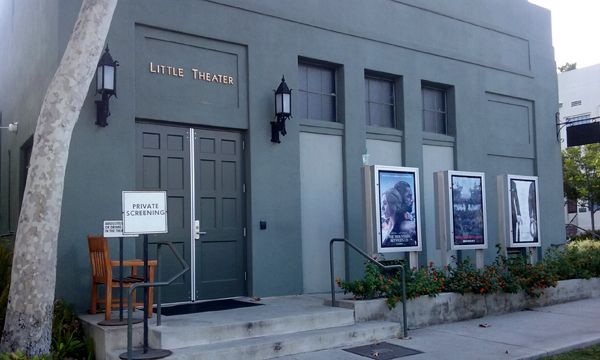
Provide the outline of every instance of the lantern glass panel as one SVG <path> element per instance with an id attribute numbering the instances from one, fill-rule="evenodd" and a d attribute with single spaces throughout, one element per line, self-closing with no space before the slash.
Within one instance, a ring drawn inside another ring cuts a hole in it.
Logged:
<path id="1" fill-rule="evenodd" d="M 115 68 L 112 66 L 104 66 L 104 90 L 114 91 L 114 74 Z"/>
<path id="2" fill-rule="evenodd" d="M 284 104 L 284 100 L 283 99 L 284 95 L 282 94 L 276 94 L 275 98 L 276 106 L 276 114 L 278 115 L 283 113 L 284 111 L 284 107 L 283 109 Z"/>
<path id="3" fill-rule="evenodd" d="M 289 94 L 284 93 L 283 95 L 282 93 L 283 103 L 283 112 L 286 114 L 290 114 L 291 112 L 290 99 L 291 101 L 291 95 Z"/>
<path id="4" fill-rule="evenodd" d="M 97 68 L 96 80 L 97 86 L 97 91 L 101 91 L 103 87 L 103 81 L 102 74 L 103 76 L 102 68 L 104 67 L 100 66 L 98 67 Z"/>

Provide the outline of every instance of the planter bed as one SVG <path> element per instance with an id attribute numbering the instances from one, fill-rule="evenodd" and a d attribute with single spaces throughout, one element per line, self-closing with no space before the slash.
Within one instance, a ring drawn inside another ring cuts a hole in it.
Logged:
<path id="1" fill-rule="evenodd" d="M 590 279 L 576 279 L 559 281 L 556 287 L 544 289 L 544 294 L 537 298 L 521 293 L 514 294 L 500 293 L 484 295 L 449 293 L 442 293 L 435 297 L 424 296 L 409 300 L 406 305 L 408 327 L 414 329 L 436 324 L 465 320 L 496 314 L 511 312 L 594 297 L 600 297 L 600 277 Z M 354 309 L 356 322 L 360 322 L 383 319 L 391 321 L 402 322 L 402 304 L 398 303 L 394 309 L 389 310 L 384 299 L 360 300 L 343 299 L 338 301 L 339 306 Z"/>

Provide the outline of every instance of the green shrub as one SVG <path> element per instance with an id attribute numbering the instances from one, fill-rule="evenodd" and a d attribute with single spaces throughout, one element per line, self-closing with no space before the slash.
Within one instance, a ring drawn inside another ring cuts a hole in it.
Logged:
<path id="1" fill-rule="evenodd" d="M 577 241 L 586 240 L 600 241 L 600 230 L 595 230 L 597 231 L 593 232 L 591 230 L 586 232 L 578 234 L 569 238 L 571 242 Z M 591 234 L 595 234 L 597 236 L 595 236 Z"/>
<path id="2" fill-rule="evenodd" d="M 7 242 L 0 242 L 0 332 L 4 327 L 5 317 L 10 286 L 10 282 L 12 265 L 12 256 L 13 258 L 12 246 Z"/>
<path id="3" fill-rule="evenodd" d="M 91 338 L 85 336 L 77 315 L 72 306 L 61 300 L 56 300 L 54 304 L 51 347 L 51 354 L 46 356 L 27 357 L 25 353 L 20 351 L 8 353 L 0 353 L 0 360 L 35 360 L 68 359 L 93 359 L 94 355 L 93 342 Z M 12 249 L 13 243 L 12 239 L 7 239 L 1 238 L 0 244 L 0 331 L 3 329 L 4 325 L 10 282 L 12 262 Z"/>
<path id="4" fill-rule="evenodd" d="M 346 293 L 352 293 L 355 299 L 360 300 L 371 299 L 383 297 L 387 299 L 388 307 L 393 308 L 401 300 L 402 292 L 401 270 L 394 271 L 389 274 L 383 274 L 378 266 L 368 262 L 365 268 L 365 275 L 363 279 L 346 282 L 339 279 L 336 280 L 338 286 Z M 435 296 L 444 290 L 446 280 L 446 276 L 443 271 L 435 268 L 431 262 L 430 267 L 424 268 L 407 270 L 406 279 L 407 300 L 413 298 L 426 295 L 431 296 Z"/>
<path id="5" fill-rule="evenodd" d="M 456 292 L 462 294 L 472 292 L 472 288 L 473 284 L 479 282 L 478 278 L 479 276 L 478 271 L 474 267 L 468 258 L 461 261 L 457 261 L 456 258 L 453 258 L 456 263 L 456 266 L 447 266 L 448 278 L 446 290 L 450 292 Z"/>
<path id="6" fill-rule="evenodd" d="M 558 249 L 549 249 L 546 253 L 544 259 L 544 263 L 548 270 L 554 272 L 559 280 L 596 277 L 600 276 L 600 242 L 590 239 L 567 243 L 564 248 Z"/>
<path id="7" fill-rule="evenodd" d="M 51 355 L 28 357 L 24 352 L 20 351 L 0 354 L 0 360 L 51 360 L 74 359 L 94 359 L 94 352 L 92 339 L 84 335 L 81 325 L 72 306 L 61 300 L 56 300 L 54 304 L 54 311 L 52 328 L 51 351 Z"/>
<path id="8" fill-rule="evenodd" d="M 424 267 L 417 269 L 412 269 L 408 272 L 406 288 L 407 288 L 407 298 L 410 299 L 425 295 L 435 297 L 444 290 L 446 279 L 444 272 L 434 267 L 432 262 L 428 267 Z"/>
<path id="9" fill-rule="evenodd" d="M 539 297 L 546 288 L 556 286 L 558 278 L 557 272 L 581 273 L 585 267 L 587 274 L 593 273 L 590 269 L 598 269 L 600 275 L 600 242 L 579 242 L 563 250 L 555 250 L 549 253 L 544 263 L 534 264 L 529 264 L 526 258 L 521 256 L 508 258 L 500 254 L 500 248 L 494 262 L 483 269 L 476 269 L 468 258 L 448 267 L 444 270 L 436 268 L 431 262 L 428 267 L 407 270 L 406 279 L 406 297 L 410 299 L 425 295 L 430 296 L 435 296 L 444 291 L 461 293 L 490 294 L 499 292 L 516 293 L 522 290 L 530 296 Z M 352 293 L 355 299 L 371 299 L 385 296 L 388 307 L 393 308 L 401 300 L 402 292 L 402 280 L 400 271 L 389 274 L 383 274 L 375 264 L 367 263 L 364 278 L 349 282 L 337 280 L 338 286 L 343 289 L 345 293 Z"/>
<path id="10" fill-rule="evenodd" d="M 52 329 L 52 338 L 51 349 L 53 358 L 58 359 L 65 359 L 69 358 L 76 359 L 94 359 L 93 340 L 84 334 L 81 324 L 73 307 L 62 300 L 59 299 L 54 302 L 54 309 Z"/>
<path id="11" fill-rule="evenodd" d="M 382 296 L 384 282 L 385 278 L 382 274 L 378 266 L 368 261 L 365 268 L 365 274 L 363 279 L 347 282 L 337 278 L 336 282 L 339 287 L 344 290 L 344 293 L 352 293 L 355 299 L 365 300 L 377 298 Z"/>
<path id="12" fill-rule="evenodd" d="M 531 296 L 538 297 L 542 294 L 545 288 L 556 286 L 558 279 L 557 275 L 552 269 L 548 269 L 543 263 L 533 264 L 528 264 L 526 257 L 516 257 L 508 260 L 508 268 L 513 277 L 517 280 L 521 289 Z"/>
<path id="13" fill-rule="evenodd" d="M 16 351 L 18 352 L 4 353 L 0 354 L 0 360 L 50 360 L 54 359 L 58 360 L 60 358 L 53 358 L 52 355 L 39 356 L 29 357 L 23 352 L 21 351 Z"/>

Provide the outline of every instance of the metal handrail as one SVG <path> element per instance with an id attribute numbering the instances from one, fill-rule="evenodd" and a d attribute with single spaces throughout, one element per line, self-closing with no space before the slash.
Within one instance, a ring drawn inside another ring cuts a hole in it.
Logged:
<path id="1" fill-rule="evenodd" d="M 564 226 L 567 227 L 571 226 L 583 231 L 584 231 L 585 234 L 589 234 L 590 235 L 594 238 L 596 239 L 600 239 L 600 235 L 599 235 L 591 230 L 590 230 L 583 228 L 571 223 L 567 224 Z"/>
<path id="2" fill-rule="evenodd" d="M 128 306 L 127 351 L 127 359 L 132 359 L 133 348 L 132 339 L 132 319 L 133 303 L 132 295 L 135 289 L 147 287 L 160 287 L 169 285 L 190 269 L 190 267 L 182 256 L 176 251 L 171 242 L 167 241 L 161 241 L 155 243 L 168 246 L 171 251 L 182 266 L 182 270 L 166 281 L 150 283 L 136 283 L 131 286 L 128 292 Z M 146 298 L 144 306 L 147 306 L 147 300 Z M 158 307 L 160 310 L 160 299 L 159 301 Z M 152 309 L 148 310 L 152 312 Z"/>
<path id="3" fill-rule="evenodd" d="M 406 302 L 406 277 L 404 265 L 384 265 L 372 258 L 365 252 L 354 245 L 344 238 L 333 238 L 330 242 L 330 258 L 331 290 L 331 307 L 336 307 L 335 294 L 334 268 L 333 245 L 336 242 L 341 242 L 353 249 L 369 261 L 384 270 L 397 269 L 401 269 L 402 289 L 402 298 L 403 320 L 403 337 L 407 339 L 407 325 Z"/>

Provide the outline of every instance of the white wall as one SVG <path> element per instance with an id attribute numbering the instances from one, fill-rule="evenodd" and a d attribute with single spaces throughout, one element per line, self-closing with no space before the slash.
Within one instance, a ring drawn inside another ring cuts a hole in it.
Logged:
<path id="1" fill-rule="evenodd" d="M 558 74 L 559 94 L 559 103 L 563 104 L 559 109 L 561 120 L 563 120 L 567 117 L 588 113 L 593 117 L 600 116 L 600 64 L 595 65 L 562 73 Z M 575 106 L 571 106 L 571 102 L 581 100 L 581 105 Z"/>

